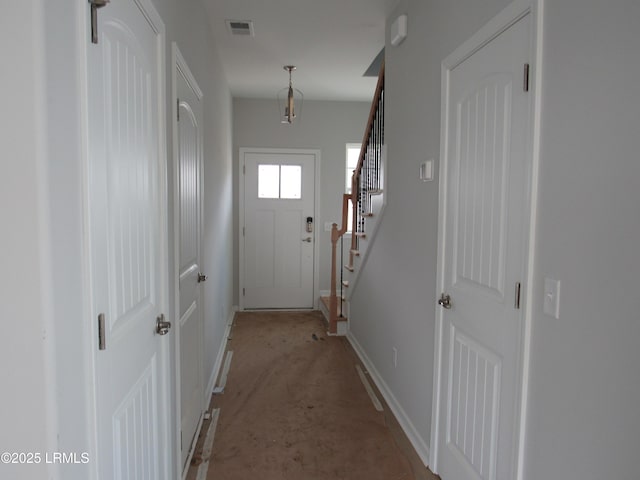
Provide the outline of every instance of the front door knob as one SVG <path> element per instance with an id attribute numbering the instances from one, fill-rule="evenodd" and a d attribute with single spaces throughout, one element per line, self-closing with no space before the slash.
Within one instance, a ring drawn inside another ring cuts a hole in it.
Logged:
<path id="1" fill-rule="evenodd" d="M 200 272 L 199 271 L 197 281 L 198 283 L 205 282 L 208 278 L 208 276 Z"/>

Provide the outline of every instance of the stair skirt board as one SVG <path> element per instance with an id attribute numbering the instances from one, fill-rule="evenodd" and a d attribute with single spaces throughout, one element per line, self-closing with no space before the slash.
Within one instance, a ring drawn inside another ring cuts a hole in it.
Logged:
<path id="1" fill-rule="evenodd" d="M 348 298 L 354 292 L 361 273 L 367 262 L 368 258 L 376 239 L 377 235 L 386 207 L 386 195 L 378 195 L 371 198 L 376 199 L 372 206 L 374 213 L 374 219 L 372 220 L 370 228 L 366 230 L 366 238 L 360 238 L 362 244 L 360 250 L 350 250 L 358 260 L 354 260 L 354 266 L 355 272 L 349 274 L 349 289 Z"/>
<path id="2" fill-rule="evenodd" d="M 419 433 L 405 412 L 364 351 L 351 331 L 347 331 L 347 338 L 368 372 L 371 378 L 382 395 L 390 409 L 425 466 L 429 465 L 430 454 L 428 445 Z M 431 416 L 431 411 L 426 413 Z"/>

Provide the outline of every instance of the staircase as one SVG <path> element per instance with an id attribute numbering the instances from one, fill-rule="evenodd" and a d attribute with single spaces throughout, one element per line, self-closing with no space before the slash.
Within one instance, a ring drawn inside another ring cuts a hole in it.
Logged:
<path id="1" fill-rule="evenodd" d="M 328 311 L 330 334 L 346 334 L 346 329 L 348 301 L 357 281 L 360 270 L 366 260 L 367 254 L 375 234 L 384 205 L 383 196 L 384 114 L 384 88 L 385 68 L 383 61 L 363 140 L 358 162 L 352 178 L 351 194 L 343 194 L 341 228 L 334 222 L 331 233 L 331 289 L 329 299 L 323 299 Z M 344 237 L 348 230 L 348 209 L 352 209 L 351 241 L 347 241 Z M 338 250 L 340 250 L 340 263 L 338 267 Z M 338 279 L 340 283 L 340 292 L 338 292 Z M 348 256 L 344 253 L 348 247 Z"/>

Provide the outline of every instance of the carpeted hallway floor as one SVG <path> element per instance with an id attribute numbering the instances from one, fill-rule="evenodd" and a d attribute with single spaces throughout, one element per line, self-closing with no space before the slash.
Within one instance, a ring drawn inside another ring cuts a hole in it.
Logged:
<path id="1" fill-rule="evenodd" d="M 206 480 L 338 480 L 410 480 L 437 479 L 421 463 L 384 403 L 384 412 L 377 412 L 355 369 L 358 360 L 346 338 L 327 337 L 321 314 L 317 312 L 242 312 L 237 314 L 228 348 L 234 352 L 224 394 L 213 396 L 212 408 L 220 408 Z M 198 465 L 204 461 L 202 449 L 209 422 L 205 422 L 187 479 L 196 480 Z"/>

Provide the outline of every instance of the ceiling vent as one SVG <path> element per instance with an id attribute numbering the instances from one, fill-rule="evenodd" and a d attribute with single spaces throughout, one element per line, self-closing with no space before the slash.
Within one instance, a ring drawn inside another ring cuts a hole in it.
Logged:
<path id="1" fill-rule="evenodd" d="M 249 36 L 254 37 L 254 29 L 252 21 L 236 20 L 226 20 L 226 24 L 229 31 L 232 35 Z"/>

